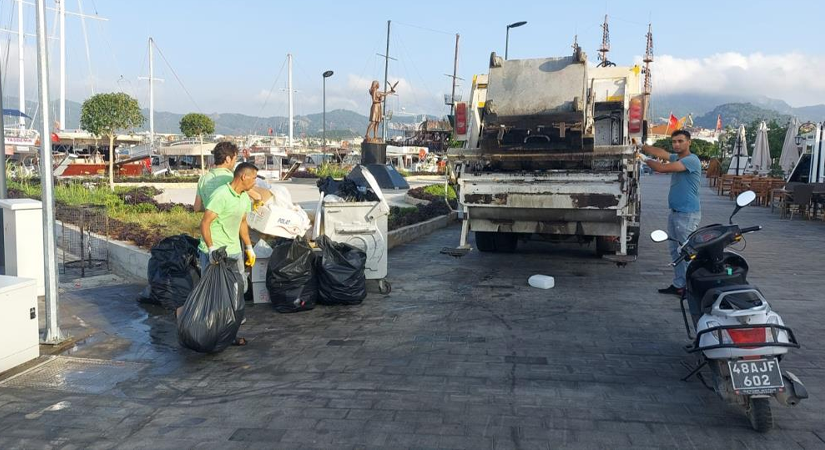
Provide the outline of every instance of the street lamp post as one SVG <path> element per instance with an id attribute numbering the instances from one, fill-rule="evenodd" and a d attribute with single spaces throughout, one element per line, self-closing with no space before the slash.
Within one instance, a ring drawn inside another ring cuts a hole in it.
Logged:
<path id="1" fill-rule="evenodd" d="M 323 118 L 322 116 L 323 124 L 323 130 L 322 134 L 323 138 L 323 152 L 326 153 L 326 120 L 325 116 L 326 112 L 325 89 L 326 79 L 332 76 L 334 72 L 329 70 L 322 73 L 323 81 Z"/>
<path id="2" fill-rule="evenodd" d="M 519 27 L 524 25 L 528 23 L 525 21 L 520 21 L 507 25 L 506 30 L 506 34 L 505 55 L 505 60 L 509 59 L 508 58 L 509 36 L 509 29 Z"/>

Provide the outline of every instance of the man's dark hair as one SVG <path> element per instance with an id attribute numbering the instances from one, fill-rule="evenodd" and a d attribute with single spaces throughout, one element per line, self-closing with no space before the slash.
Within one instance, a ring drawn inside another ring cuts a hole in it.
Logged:
<path id="1" fill-rule="evenodd" d="M 680 135 L 684 136 L 687 140 L 691 140 L 691 134 L 686 130 L 676 130 L 671 134 L 671 138 L 673 138 Z"/>
<path id="2" fill-rule="evenodd" d="M 228 141 L 224 141 L 217 144 L 213 149 L 212 154 L 214 159 L 214 163 L 217 165 L 223 164 L 233 157 L 238 154 L 238 149 L 236 145 Z"/>
<path id="3" fill-rule="evenodd" d="M 257 173 L 258 169 L 255 165 L 249 162 L 243 162 L 236 167 L 234 171 L 234 179 L 241 178 L 245 174 L 249 172 L 253 172 Z"/>

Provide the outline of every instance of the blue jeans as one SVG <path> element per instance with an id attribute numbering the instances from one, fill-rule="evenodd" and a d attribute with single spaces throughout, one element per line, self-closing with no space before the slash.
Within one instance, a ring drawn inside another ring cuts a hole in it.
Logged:
<path id="1" fill-rule="evenodd" d="M 671 210 L 668 219 L 668 234 L 670 238 L 674 239 L 680 243 L 684 243 L 690 234 L 698 228 L 701 218 L 701 212 L 680 212 Z M 674 275 L 672 285 L 678 288 L 684 288 L 686 284 L 686 278 L 687 262 L 683 261 L 674 267 Z M 680 245 L 673 241 L 668 241 L 671 258 L 671 262 L 679 257 L 678 247 Z"/>
<path id="2" fill-rule="evenodd" d="M 237 267 L 243 281 L 243 293 L 246 293 L 248 287 L 248 283 L 244 264 L 245 264 L 244 253 L 239 253 L 241 254 L 227 255 L 228 258 L 235 259 L 237 262 Z M 209 254 L 199 251 L 199 259 L 201 270 L 201 276 L 203 277 L 206 269 L 210 263 L 209 258 Z"/>

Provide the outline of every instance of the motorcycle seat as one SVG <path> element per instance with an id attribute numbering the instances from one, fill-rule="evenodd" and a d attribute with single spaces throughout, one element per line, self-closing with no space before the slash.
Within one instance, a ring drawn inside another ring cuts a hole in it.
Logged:
<path id="1" fill-rule="evenodd" d="M 722 309 L 743 310 L 761 306 L 763 304 L 761 292 L 757 287 L 749 284 L 735 285 L 725 286 L 708 290 L 703 297 L 701 303 L 701 308 L 703 312 L 708 313 L 719 297 L 725 294 L 720 306 Z M 741 292 L 731 293 L 735 291 Z"/>

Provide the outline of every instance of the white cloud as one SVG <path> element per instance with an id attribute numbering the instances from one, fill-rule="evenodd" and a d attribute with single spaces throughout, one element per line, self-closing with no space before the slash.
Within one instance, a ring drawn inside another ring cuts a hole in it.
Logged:
<path id="1" fill-rule="evenodd" d="M 745 55 L 733 52 L 715 54 L 701 58 L 681 58 L 670 55 L 657 55 L 652 67 L 654 94 L 694 93 L 711 94 L 728 94 L 754 96 L 764 96 L 784 100 L 793 106 L 802 106 L 825 103 L 825 78 L 821 74 L 825 72 L 825 56 L 818 55 L 814 56 L 794 52 L 780 55 L 768 55 L 760 53 Z"/>

